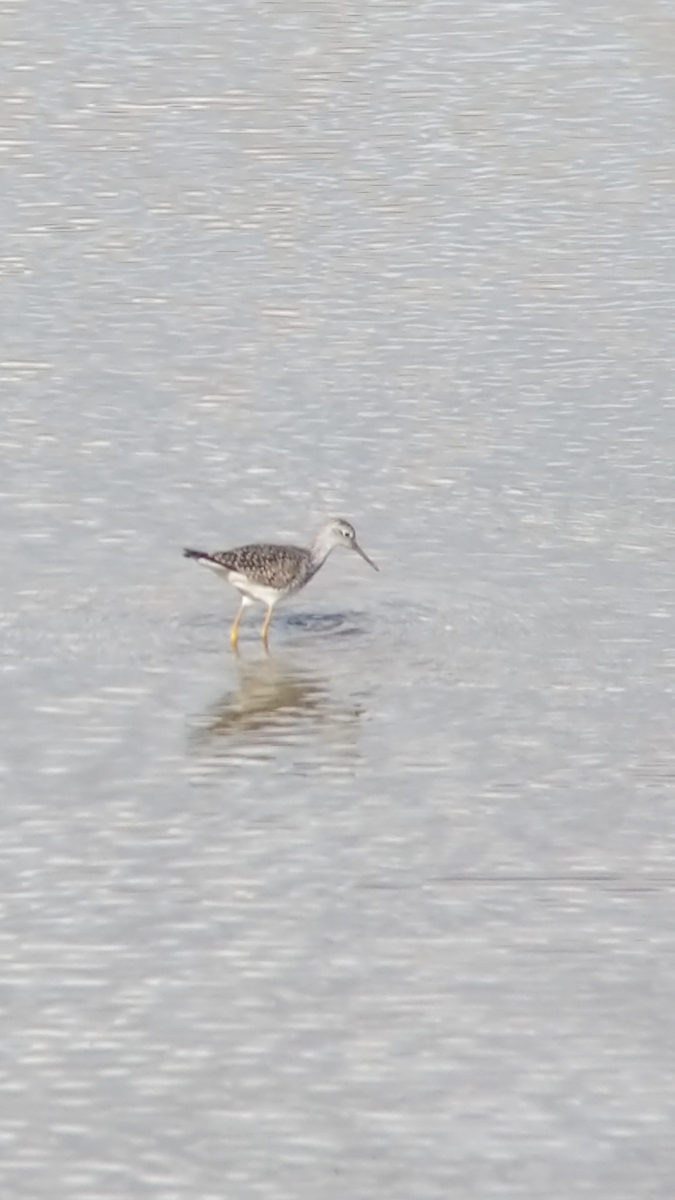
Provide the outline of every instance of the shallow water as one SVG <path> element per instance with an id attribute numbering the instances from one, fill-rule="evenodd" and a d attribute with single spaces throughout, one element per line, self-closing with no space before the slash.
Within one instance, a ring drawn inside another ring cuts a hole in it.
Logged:
<path id="1" fill-rule="evenodd" d="M 0 113 L 3 325 L 0 513 L 3 543 L 0 702 L 2 724 L 0 1194 L 20 1198 L 383 1197 L 668 1197 L 672 1191 L 675 780 L 673 591 L 673 152 L 672 15 L 658 3 L 404 4 L 220 6 L 204 1 L 92 6 L 41 1 L 7 7 L 5 30 L 8 79 Z M 268 657 L 259 643 L 260 611 L 245 613 L 238 657 L 227 644 L 237 596 L 180 555 L 183 544 L 219 549 L 258 538 L 306 541 L 327 514 L 349 517 L 381 573 L 337 551 L 308 589 L 274 615 Z"/>

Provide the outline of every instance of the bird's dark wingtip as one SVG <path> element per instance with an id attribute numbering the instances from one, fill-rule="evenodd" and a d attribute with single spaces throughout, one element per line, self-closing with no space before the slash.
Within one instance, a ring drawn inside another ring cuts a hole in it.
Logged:
<path id="1" fill-rule="evenodd" d="M 202 556 L 202 552 L 189 548 L 183 548 L 183 556 L 187 558 L 197 559 Z"/>

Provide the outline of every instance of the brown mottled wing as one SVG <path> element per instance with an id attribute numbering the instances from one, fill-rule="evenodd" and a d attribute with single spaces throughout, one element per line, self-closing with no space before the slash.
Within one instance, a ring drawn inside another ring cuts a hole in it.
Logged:
<path id="1" fill-rule="evenodd" d="M 226 551 L 209 554 L 208 559 L 227 570 L 241 574 L 255 583 L 280 589 L 288 588 L 304 576 L 309 556 L 306 550 L 289 545 L 253 544 Z"/>

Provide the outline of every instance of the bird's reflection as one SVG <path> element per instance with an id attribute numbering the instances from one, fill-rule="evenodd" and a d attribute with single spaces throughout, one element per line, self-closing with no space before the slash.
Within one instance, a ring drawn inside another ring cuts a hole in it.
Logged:
<path id="1" fill-rule="evenodd" d="M 238 684 L 195 720 L 189 736 L 189 747 L 193 754 L 215 758 L 266 758 L 284 745 L 310 744 L 312 732 L 322 733 L 320 755 L 331 758 L 331 748 L 338 750 L 343 761 L 354 756 L 361 710 L 357 704 L 341 702 L 333 697 L 326 681 L 309 669 L 286 665 L 277 657 L 268 656 L 252 663 L 238 658 L 236 664 Z"/>

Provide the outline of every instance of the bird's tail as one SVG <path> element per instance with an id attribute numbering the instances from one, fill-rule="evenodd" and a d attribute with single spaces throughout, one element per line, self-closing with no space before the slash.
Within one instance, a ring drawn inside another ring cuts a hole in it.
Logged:
<path id="1" fill-rule="evenodd" d="M 202 561 L 208 563 L 212 563 L 215 561 L 212 555 L 206 552 L 190 548 L 184 548 L 183 553 L 184 557 L 198 561 Z"/>

